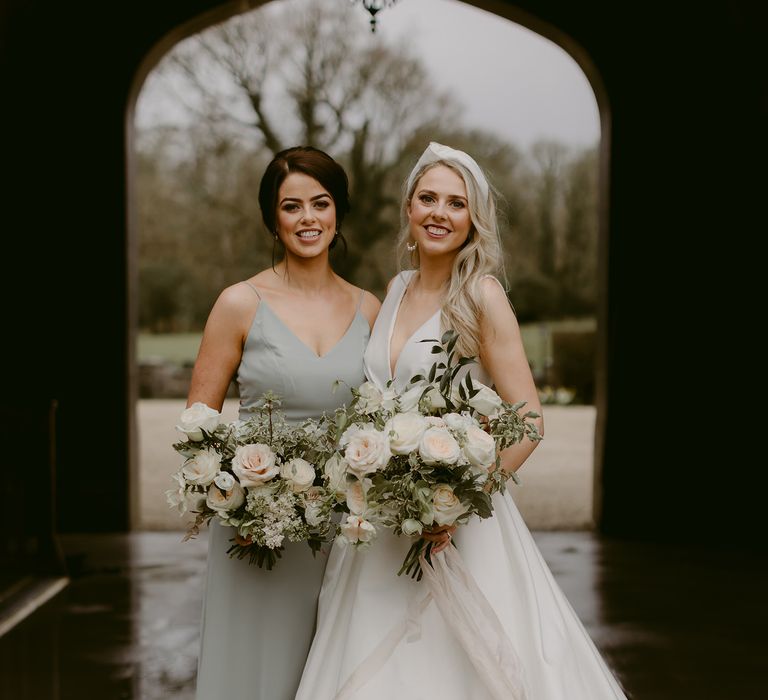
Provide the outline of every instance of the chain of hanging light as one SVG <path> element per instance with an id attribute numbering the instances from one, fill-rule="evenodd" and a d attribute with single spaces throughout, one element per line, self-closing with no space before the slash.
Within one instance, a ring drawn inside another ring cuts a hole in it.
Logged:
<path id="1" fill-rule="evenodd" d="M 377 16 L 380 11 L 395 4 L 396 0 L 350 0 L 353 4 L 360 3 L 363 7 L 371 16 L 370 22 L 371 26 L 371 33 L 375 32 L 377 23 Z"/>

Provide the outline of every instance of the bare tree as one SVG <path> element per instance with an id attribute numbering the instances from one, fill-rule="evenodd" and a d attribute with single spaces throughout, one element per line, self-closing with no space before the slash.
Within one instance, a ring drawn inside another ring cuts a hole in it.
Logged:
<path id="1" fill-rule="evenodd" d="M 369 32 L 362 13 L 351 12 L 347 0 L 285 0 L 235 17 L 177 45 L 159 67 L 152 80 L 165 83 L 163 94 L 176 94 L 174 125 L 146 125 L 137 134 L 139 157 L 138 197 L 141 238 L 141 276 L 144 328 L 182 330 L 200 328 L 218 290 L 271 263 L 271 237 L 262 229 L 256 194 L 262 170 L 274 153 L 292 145 L 309 144 L 327 151 L 344 165 L 351 180 L 352 210 L 343 227 L 350 250 L 345 258 L 333 253 L 334 266 L 343 276 L 379 294 L 395 267 L 392 244 L 397 233 L 402 182 L 428 142 L 435 139 L 470 152 L 482 163 L 500 194 L 500 211 L 512 299 L 521 320 L 549 318 L 565 313 L 588 313 L 594 302 L 596 159 L 588 154 L 573 154 L 561 144 L 541 141 L 527 153 L 493 135 L 460 127 L 458 104 L 439 92 L 408 45 L 388 46 Z"/>
<path id="2" fill-rule="evenodd" d="M 261 148 L 273 153 L 296 144 L 312 145 L 330 153 L 344 164 L 350 177 L 353 207 L 345 229 L 351 233 L 348 257 L 336 262 L 342 273 L 355 277 L 361 258 L 379 240 L 395 233 L 399 188 L 390 178 L 407 151 L 413 132 L 452 127 L 459 107 L 435 90 L 423 66 L 405 45 L 393 49 L 370 35 L 360 14 L 350 12 L 347 1 L 321 3 L 296 0 L 236 17 L 181 44 L 160 68 L 168 79 L 180 85 L 190 111 L 209 129 L 209 139 L 228 139 L 254 150 Z"/>

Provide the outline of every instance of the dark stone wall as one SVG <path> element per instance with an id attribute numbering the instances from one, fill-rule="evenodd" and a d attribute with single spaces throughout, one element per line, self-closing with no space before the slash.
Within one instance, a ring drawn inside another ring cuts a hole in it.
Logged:
<path id="1" fill-rule="evenodd" d="M 485 6 L 521 11 L 571 37 L 587 54 L 601 77 L 610 110 L 607 275 L 604 383 L 600 527 L 615 536 L 707 540 L 754 534 L 758 519 L 757 467 L 746 456 L 752 435 L 742 428 L 747 417 L 741 388 L 749 377 L 734 367 L 744 356 L 743 337 L 735 333 L 738 312 L 759 313 L 748 295 L 750 254 L 760 222 L 761 193 L 749 167 L 762 158 L 766 120 L 765 60 L 766 16 L 756 3 L 718 1 L 670 9 L 671 3 L 614 3 L 529 0 L 517 3 L 487 2 Z M 0 71 L 2 78 L 2 204 L 3 404 L 31 395 L 58 400 L 59 526 L 67 531 L 124 530 L 129 524 L 128 474 L 129 374 L 126 195 L 126 114 L 132 82 L 146 54 L 172 29 L 218 5 L 207 0 L 99 4 L 45 0 L 7 0 L 0 8 Z M 24 449 L 16 449 L 8 468 L 24 468 Z"/>

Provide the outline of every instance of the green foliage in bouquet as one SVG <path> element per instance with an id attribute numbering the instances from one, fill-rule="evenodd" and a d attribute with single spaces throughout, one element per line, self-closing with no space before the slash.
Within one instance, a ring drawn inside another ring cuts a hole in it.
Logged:
<path id="1" fill-rule="evenodd" d="M 280 410 L 280 398 L 269 391 L 251 410 L 251 416 L 245 420 L 204 426 L 193 432 L 193 438 L 174 444 L 173 448 L 187 459 L 174 478 L 180 486 L 177 492 L 169 492 L 169 502 L 184 512 L 187 508 L 197 515 L 188 530 L 185 540 L 198 534 L 200 526 L 215 519 L 237 532 L 227 553 L 269 570 L 282 555 L 284 539 L 295 542 L 306 541 L 315 555 L 335 530 L 330 518 L 331 499 L 315 467 L 328 452 L 328 430 L 323 421 L 308 420 L 299 425 L 289 424 Z"/>
<path id="2" fill-rule="evenodd" d="M 425 375 L 415 375 L 403 392 L 397 393 L 390 384 L 382 391 L 368 383 L 352 391 L 354 397 L 349 409 L 336 412 L 332 435 L 348 466 L 348 479 L 364 493 L 364 499 L 358 498 L 353 514 L 369 523 L 392 529 L 396 535 L 417 536 L 399 572 L 421 579 L 421 556 L 428 561 L 434 544 L 421 536 L 433 528 L 465 523 L 474 515 L 487 519 L 493 512 L 491 493 L 504 490 L 508 475 L 500 467 L 500 451 L 526 438 L 535 441 L 541 439 L 536 425 L 529 420 L 539 417 L 532 411 L 519 415 L 524 402 L 513 404 L 504 401 L 489 387 L 473 381 L 468 371 L 459 379 L 459 371 L 477 360 L 473 357 L 458 357 L 455 348 L 459 336 L 453 331 L 447 331 L 440 340 L 430 339 L 423 342 L 433 342 L 432 353 L 440 356 Z M 348 540 L 357 545 L 358 528 Z"/>

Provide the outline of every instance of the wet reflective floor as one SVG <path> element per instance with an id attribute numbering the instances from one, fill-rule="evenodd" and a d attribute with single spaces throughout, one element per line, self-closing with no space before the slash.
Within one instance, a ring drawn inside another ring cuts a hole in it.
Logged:
<path id="1" fill-rule="evenodd" d="M 768 624 L 768 567 L 765 554 L 606 540 L 586 532 L 537 532 L 534 536 L 561 587 L 632 699 L 643 700 L 750 700 L 768 696 L 765 672 L 768 648 L 765 631 Z M 193 698 L 199 623 L 205 566 L 206 539 L 182 543 L 180 532 L 63 537 L 73 583 L 56 598 L 0 639 L 0 697 L 4 700 L 110 700 L 114 699 L 185 700 Z"/>

